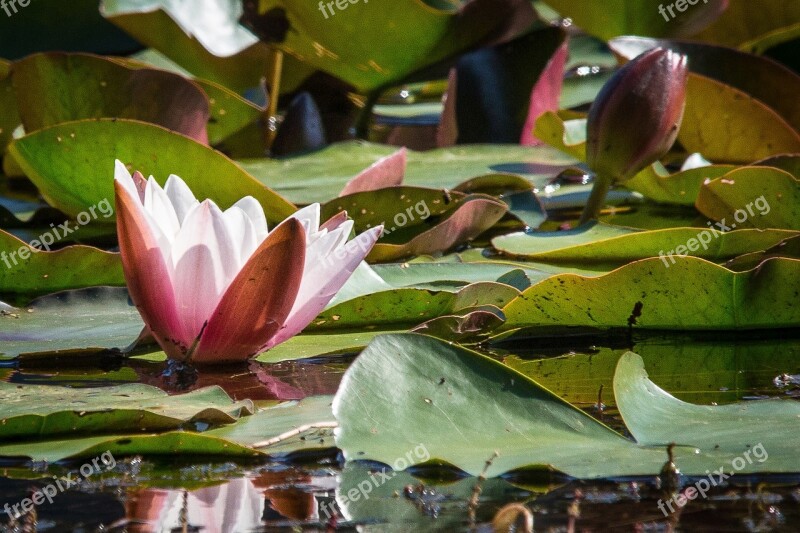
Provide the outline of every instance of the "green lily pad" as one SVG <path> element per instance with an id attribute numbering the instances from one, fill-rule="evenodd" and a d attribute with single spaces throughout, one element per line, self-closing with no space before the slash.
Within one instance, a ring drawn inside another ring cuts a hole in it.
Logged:
<path id="1" fill-rule="evenodd" d="M 160 125 L 204 143 L 209 142 L 206 127 L 210 114 L 208 98 L 200 86 L 182 76 L 155 69 L 131 69 L 115 61 L 92 55 L 50 52 L 45 54 L 35 54 L 15 63 L 12 78 L 23 125 L 28 133 L 61 123 L 84 119 L 107 117 L 135 119 Z"/>
<path id="2" fill-rule="evenodd" d="M 403 184 L 438 189 L 455 187 L 466 180 L 482 175 L 500 172 L 519 174 L 530 180 L 535 187 L 543 188 L 552 177 L 569 165 L 574 164 L 574 160 L 547 146 L 529 147 L 509 145 L 471 145 L 438 149 L 422 152 L 408 150 L 408 163 Z M 396 147 L 355 141 L 334 144 L 312 154 L 280 160 L 268 159 L 252 159 L 239 161 L 242 168 L 291 201 L 301 204 L 324 202 L 336 197 L 348 181 L 381 158 L 396 152 Z"/>
<path id="3" fill-rule="evenodd" d="M 419 334 L 383 335 L 374 340 L 349 368 L 334 399 L 333 412 L 340 426 L 336 433 L 336 445 L 343 450 L 346 460 L 374 460 L 395 466 L 398 458 L 406 458 L 406 452 L 423 442 L 431 459 L 449 463 L 473 475 L 478 475 L 495 452 L 499 453 L 487 468 L 487 475 L 492 477 L 522 466 L 552 467 L 582 478 L 606 473 L 610 457 L 624 449 L 635 450 L 635 445 L 522 375 L 489 358 L 461 347 Z M 658 469 L 663 463 L 664 453 L 653 450 L 651 468 Z M 426 462 L 413 455 L 404 462 L 412 464 Z M 392 376 L 392 387 L 385 386 L 386 375 Z"/>
<path id="4" fill-rule="evenodd" d="M 537 119 L 534 133 L 536 137 L 581 161 L 585 160 L 586 118 L 568 118 L 552 111 L 547 111 Z"/>
<path id="5" fill-rule="evenodd" d="M 0 339 L 2 343 L 0 359 L 11 358 L 26 354 L 72 355 L 78 351 L 92 353 L 129 346 L 137 337 L 144 325 L 135 307 L 129 304 L 127 291 L 123 289 L 100 288 L 65 292 L 40 298 L 24 308 L 9 310 L 0 317 Z M 97 265 L 96 270 L 101 271 Z"/>
<path id="6" fill-rule="evenodd" d="M 625 183 L 625 187 L 641 194 L 650 200 L 661 203 L 694 206 L 696 200 L 703 183 L 707 180 L 719 177 L 737 167 L 730 165 L 712 165 L 685 170 L 670 174 L 661 164 L 654 164 L 647 167 Z"/>
<path id="7" fill-rule="evenodd" d="M 620 358 L 614 378 L 614 391 L 620 414 L 633 437 L 643 446 L 665 445 L 674 442 L 696 448 L 698 453 L 706 456 L 708 464 L 718 457 L 714 466 L 726 466 L 725 471 L 732 474 L 738 471 L 755 472 L 784 472 L 797 470 L 796 458 L 800 447 L 793 437 L 797 433 L 800 416 L 800 403 L 778 399 L 744 402 L 719 406 L 694 405 L 678 400 L 649 380 L 641 357 L 633 353 L 627 353 Z M 676 459 L 676 467 L 685 472 L 682 461 Z M 686 463 L 695 463 L 690 458 Z"/>
<path id="8" fill-rule="evenodd" d="M 635 260 L 667 254 L 689 255 L 712 260 L 724 260 L 749 252 L 761 250 L 774 245 L 794 235 L 790 230 L 740 230 L 723 233 L 706 228 L 674 228 L 646 231 L 639 231 L 598 223 L 590 226 L 577 228 L 573 230 L 554 232 L 518 232 L 497 237 L 492 240 L 492 245 L 503 254 L 536 261 L 582 264 L 595 262 L 610 265 L 621 265 Z"/>
<path id="9" fill-rule="evenodd" d="M 333 403 L 333 411 L 339 423 L 335 439 L 348 461 L 376 460 L 400 470 L 411 465 L 428 462 L 446 462 L 474 476 L 485 470 L 489 477 L 520 469 L 555 469 L 573 477 L 586 478 L 658 474 L 666 461 L 666 444 L 676 441 L 675 462 L 683 474 L 704 476 L 710 470 L 735 460 L 760 440 L 776 461 L 746 461 L 737 472 L 795 471 L 798 443 L 790 436 L 797 431 L 797 404 L 790 401 L 769 402 L 772 413 L 755 402 L 718 407 L 694 406 L 672 398 L 646 379 L 639 356 L 629 352 L 620 359 L 614 380 L 617 404 L 626 423 L 631 420 L 633 434 L 642 438 L 639 443 L 628 440 L 523 375 L 483 355 L 437 339 L 416 334 L 385 335 L 374 340 L 348 370 Z M 428 452 L 422 456 L 407 453 L 422 443 Z M 725 422 L 714 420 L 716 408 L 720 410 Z M 393 387 L 386 387 L 386 374 L 393 376 Z"/>
<path id="10" fill-rule="evenodd" d="M 272 70 L 273 60 L 271 52 L 267 45 L 258 41 L 252 34 L 238 24 L 238 19 L 242 12 L 240 3 L 205 0 L 195 3 L 191 10 L 181 9 L 180 3 L 172 0 L 102 0 L 100 9 L 104 17 L 144 44 L 159 51 L 196 76 L 215 82 L 238 92 L 258 86 L 262 77 Z M 284 60 L 284 72 L 281 93 L 293 91 L 313 70 L 288 55 Z"/>
<path id="11" fill-rule="evenodd" d="M 783 241 L 772 247 L 765 250 L 741 255 L 725 263 L 723 266 L 737 272 L 749 270 L 755 268 L 767 259 L 782 257 L 800 259 L 800 237 L 793 237 Z"/>
<path id="12" fill-rule="evenodd" d="M 485 41 L 515 18 L 524 18 L 524 12 L 532 14 L 531 7 L 511 2 L 486 2 L 478 0 L 468 9 L 449 3 L 434 4 L 418 0 L 399 0 L 389 5 L 350 2 L 328 7 L 310 3 L 300 3 L 283 0 L 261 0 L 245 11 L 243 22 L 265 41 L 352 85 L 362 93 L 400 80 L 411 73 Z M 393 46 L 374 46 L 374 42 L 391 42 Z"/>
<path id="13" fill-rule="evenodd" d="M 433 318 L 469 307 L 484 305 L 492 305 L 501 307 L 515 298 L 520 293 L 514 288 L 503 283 L 484 282 L 472 284 L 457 290 L 445 287 L 439 290 L 429 289 L 404 288 L 385 291 L 363 296 L 335 305 L 322 312 L 306 331 L 333 329 L 384 327 L 388 325 L 403 326 L 412 326 Z"/>
<path id="14" fill-rule="evenodd" d="M 32 247 L 27 243 L 0 229 L 0 294 L 38 295 L 62 290 L 102 285 L 123 285 L 124 281 L 119 254 L 104 251 L 93 247 L 81 245 L 70 246 L 54 251 L 48 251 Z M 78 224 L 73 224 L 68 227 L 75 229 Z M 55 228 L 46 228 L 51 231 Z"/>
<path id="15" fill-rule="evenodd" d="M 333 421 L 330 397 L 319 396 L 305 399 L 299 402 L 289 402 L 261 410 L 232 424 L 202 432 L 184 430 L 145 434 L 126 434 L 0 444 L 0 457 L 27 457 L 36 461 L 56 462 L 61 460 L 100 456 L 104 452 L 109 452 L 116 458 L 137 455 L 159 455 L 253 457 L 268 454 L 327 449 L 335 446 L 329 429 L 299 431 L 295 437 L 283 439 L 272 445 L 255 448 L 253 446 L 305 426 L 320 423 L 330 426 Z"/>
<path id="16" fill-rule="evenodd" d="M 710 218 L 724 223 L 733 228 L 775 228 L 800 229 L 800 181 L 787 172 L 771 167 L 744 167 L 732 171 L 703 185 L 696 201 L 697 209 Z"/>
<path id="17" fill-rule="evenodd" d="M 487 196 L 477 194 L 466 197 L 461 205 L 457 207 L 449 213 L 439 222 L 431 228 L 417 234 L 407 241 L 401 244 L 384 243 L 379 241 L 368 254 L 368 260 L 379 262 L 391 261 L 415 255 L 430 254 L 447 251 L 456 246 L 469 242 L 496 224 L 509 211 L 506 203 Z M 393 226 L 387 229 L 392 233 L 397 229 Z"/>
<path id="18" fill-rule="evenodd" d="M 378 225 L 384 225 L 384 236 L 398 229 L 406 230 L 424 224 L 428 218 L 444 214 L 462 204 L 467 195 L 461 192 L 406 186 L 395 186 L 370 191 L 358 192 L 331 200 L 321 206 L 321 219 L 326 220 L 344 210 L 354 221 L 354 230 L 359 233 Z"/>
<path id="19" fill-rule="evenodd" d="M 774 44 L 796 37 L 796 33 L 792 33 L 792 28 L 796 28 L 797 22 L 800 18 L 800 5 L 790 0 L 762 0 L 757 4 L 750 2 L 730 2 L 724 13 L 710 26 L 696 36 L 697 40 L 715 43 L 758 53 L 758 43 L 766 40 Z"/>
<path id="20" fill-rule="evenodd" d="M 134 170 L 140 170 L 145 176 L 152 175 L 163 185 L 169 174 L 176 174 L 183 178 L 198 198 L 212 198 L 223 210 L 245 196 L 251 195 L 263 205 L 269 223 L 276 224 L 294 212 L 295 207 L 273 191 L 258 183 L 255 179 L 224 155 L 188 138 L 155 125 L 129 120 L 98 119 L 64 123 L 32 133 L 14 141 L 9 148 L 27 175 L 37 186 L 48 202 L 73 217 L 104 200 L 113 202 L 113 163 L 117 158 Z"/>
<path id="21" fill-rule="evenodd" d="M 588 33 L 598 36 L 605 40 L 622 35 L 646 35 L 650 36 L 691 35 L 709 25 L 725 10 L 727 3 L 723 0 L 705 0 L 689 6 L 683 3 L 683 10 L 677 10 L 672 3 L 660 6 L 642 2 L 627 2 L 623 0 L 613 0 L 603 3 L 580 3 L 569 0 L 548 0 L 547 4 L 564 16 L 569 18 L 579 27 Z"/>
<path id="22" fill-rule="evenodd" d="M 676 256 L 674 265 L 667 257 L 639 260 L 601 276 L 592 278 L 568 274 L 553 276 L 525 290 L 521 296 L 503 308 L 507 320 L 501 330 L 559 325 L 580 327 L 700 330 L 715 330 L 796 327 L 800 322 L 800 310 L 796 304 L 800 288 L 800 261 L 780 258 L 767 261 L 756 270 L 736 273 L 699 258 Z"/>
<path id="23" fill-rule="evenodd" d="M 635 339 L 631 349 L 641 356 L 651 378 L 680 400 L 708 405 L 714 403 L 729 403 L 763 394 L 775 394 L 779 392 L 773 381 L 775 377 L 784 374 L 792 375 L 800 372 L 800 349 L 797 339 L 776 335 L 763 339 L 720 338 L 700 339 L 689 336 L 669 335 Z M 602 402 L 608 407 L 614 407 L 613 378 L 617 362 L 626 349 L 600 348 L 589 353 L 572 353 L 558 357 L 543 357 L 551 348 L 537 348 L 535 344 L 525 348 L 525 358 L 518 355 L 507 355 L 503 360 L 504 364 L 524 374 L 574 405 L 588 407 L 595 406 L 602 386 Z"/>
<path id="24" fill-rule="evenodd" d="M 70 434 L 88 435 L 121 432 L 150 432 L 194 427 L 198 424 L 215 426 L 235 422 L 239 417 L 252 414 L 255 410 L 250 400 L 235 402 L 218 386 L 208 387 L 184 394 L 170 396 L 159 388 L 141 384 L 128 384 L 110 387 L 86 388 L 74 388 L 45 385 L 19 385 L 0 382 L 0 401 L 4 406 L 3 423 L 0 427 L 0 439 L 6 442 L 14 440 L 52 438 L 57 435 Z"/>
<path id="25" fill-rule="evenodd" d="M 699 152 L 710 161 L 747 163 L 777 154 L 800 152 L 800 134 L 778 113 L 757 99 L 738 89 L 702 75 L 690 72 L 687 83 L 687 100 L 682 123 L 678 135 L 681 145 L 689 152 Z"/>

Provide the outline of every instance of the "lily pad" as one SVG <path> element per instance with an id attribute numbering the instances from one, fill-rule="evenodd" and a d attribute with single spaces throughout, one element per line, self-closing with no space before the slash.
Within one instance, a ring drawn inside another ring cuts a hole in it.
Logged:
<path id="1" fill-rule="evenodd" d="M 695 37 L 699 40 L 716 43 L 758 53 L 759 49 L 758 43 L 768 41 L 773 45 L 786 40 L 795 38 L 797 34 L 791 30 L 797 28 L 797 22 L 800 18 L 800 5 L 790 0 L 762 0 L 757 4 L 750 2 L 730 2 L 723 14 L 710 26 Z"/>
<path id="2" fill-rule="evenodd" d="M 4 231 L 0 230 L 0 293 L 28 295 L 37 295 L 62 290 L 102 285 L 123 285 L 124 281 L 119 254 L 104 251 L 93 247 L 81 245 L 70 246 L 54 251 L 47 251 L 40 248 L 36 248 Z M 76 228 L 77 224 L 68 227 Z M 46 228 L 52 232 L 54 228 Z"/>
<path id="3" fill-rule="evenodd" d="M 531 22 L 533 13 L 528 4 L 509 1 L 502 2 L 478 0 L 467 8 L 451 3 L 433 4 L 418 0 L 398 0 L 389 5 L 350 2 L 337 4 L 336 8 L 322 9 L 316 4 L 276 0 L 261 0 L 245 10 L 242 22 L 263 40 L 352 85 L 362 93 L 400 80 L 411 73 L 503 33 L 504 27 L 519 25 L 518 20 Z M 391 42 L 393 46 L 377 47 L 372 44 L 379 41 Z"/>
<path id="4" fill-rule="evenodd" d="M 368 255 L 368 260 L 378 262 L 395 260 L 414 255 L 421 255 L 447 251 L 457 245 L 464 244 L 475 238 L 493 226 L 506 214 L 508 208 L 505 202 L 481 195 L 469 195 L 463 203 L 446 216 L 437 224 L 423 232 L 418 234 L 403 244 L 393 244 L 378 242 Z M 395 231 L 396 227 L 391 227 L 388 231 Z"/>
<path id="5" fill-rule="evenodd" d="M 795 327 L 800 323 L 800 310 L 796 304 L 800 288 L 800 261 L 780 258 L 767 261 L 756 270 L 736 273 L 699 258 L 677 256 L 671 259 L 665 257 L 639 260 L 598 277 L 586 277 L 567 274 L 554 276 L 530 287 L 502 310 L 508 319 L 501 330 L 559 325 L 580 327 L 700 330 L 717 330 Z"/>
<path id="6" fill-rule="evenodd" d="M 673 11 L 674 4 L 668 4 L 670 12 L 673 16 L 668 16 L 666 6 L 657 6 L 647 3 L 613 0 L 603 3 L 577 3 L 570 0 L 548 0 L 547 4 L 564 16 L 569 18 L 582 29 L 605 40 L 622 35 L 674 36 L 691 35 L 711 24 L 726 8 L 729 3 L 725 0 L 708 0 L 689 6 L 683 3 L 683 9 Z"/>
<path id="7" fill-rule="evenodd" d="M 83 119 L 107 117 L 135 119 L 160 125 L 204 143 L 209 142 L 206 127 L 210 115 L 208 98 L 199 85 L 179 75 L 156 69 L 131 69 L 112 60 L 85 54 L 51 53 L 30 55 L 14 65 L 12 77 L 23 125 L 28 133 L 61 123 Z"/>
<path id="8" fill-rule="evenodd" d="M 627 353 L 620 358 L 614 378 L 614 391 L 620 414 L 633 437 L 643 446 L 665 445 L 673 442 L 694 447 L 711 462 L 717 457 L 719 466 L 728 464 L 733 468 L 724 468 L 729 474 L 739 471 L 760 472 L 795 471 L 799 444 L 791 436 L 797 432 L 800 419 L 800 403 L 777 399 L 754 401 L 718 406 L 694 405 L 678 400 L 649 380 L 641 358 L 633 353 Z M 675 465 L 682 471 L 686 471 L 678 459 Z M 728 461 L 722 462 L 727 455 Z"/>
<path id="9" fill-rule="evenodd" d="M 42 194 L 51 204 L 70 215 L 75 216 L 104 200 L 113 202 L 113 161 L 118 158 L 134 170 L 139 170 L 146 176 L 152 174 L 162 185 L 170 174 L 178 174 L 200 199 L 211 198 L 224 210 L 244 196 L 251 195 L 263 205 L 269 223 L 276 224 L 294 212 L 295 207 L 273 191 L 262 185 L 223 154 L 183 136 L 154 125 L 131 120 L 98 119 L 64 123 L 32 133 L 14 141 L 9 149 L 30 179 L 38 186 Z"/>
<path id="10" fill-rule="evenodd" d="M 666 444 L 676 441 L 675 462 L 684 474 L 701 476 L 722 465 L 730 464 L 758 443 L 778 457 L 769 461 L 746 461 L 736 472 L 794 471 L 798 444 L 791 436 L 797 429 L 798 404 L 788 401 L 752 402 L 719 407 L 687 405 L 671 397 L 646 379 L 639 356 L 630 352 L 620 359 L 615 376 L 616 400 L 624 420 L 633 424 L 632 432 L 641 442 L 628 440 L 519 373 L 490 358 L 458 346 L 418 334 L 384 335 L 374 340 L 348 370 L 333 403 L 333 411 L 339 423 L 335 439 L 348 461 L 375 460 L 399 469 L 426 462 L 446 462 L 474 476 L 485 470 L 489 477 L 520 469 L 557 470 L 574 477 L 585 478 L 657 474 L 666 461 Z M 424 443 L 427 454 L 420 456 L 407 452 Z M 395 377 L 393 387 L 384 386 L 387 373 Z M 718 412 L 726 421 L 713 419 Z"/>
<path id="11" fill-rule="evenodd" d="M 216 0 L 204 0 L 194 3 L 190 10 L 177 0 L 102 0 L 100 10 L 106 18 L 142 43 L 159 51 L 196 76 L 213 81 L 238 92 L 258 86 L 262 77 L 272 70 L 273 60 L 269 47 L 239 25 L 238 20 L 242 13 L 241 3 Z M 290 56 L 285 58 L 282 92 L 293 91 L 313 71 Z"/>
<path id="12" fill-rule="evenodd" d="M 207 96 L 210 110 L 210 117 L 207 127 L 210 144 L 217 144 L 236 133 L 262 116 L 264 109 L 243 98 L 237 93 L 218 83 L 200 78 L 193 78 L 194 82 L 201 87 Z M 164 70 L 171 71 L 160 65 L 151 65 L 144 61 L 130 58 L 107 58 L 131 68 L 150 68 L 154 67 Z M 192 76 L 187 73 L 177 72 L 182 76 Z"/>
<path id="13" fill-rule="evenodd" d="M 299 402 L 289 402 L 259 411 L 232 424 L 202 432 L 184 430 L 144 434 L 122 434 L 110 436 L 94 436 L 56 440 L 45 440 L 0 444 L 0 457 L 26 457 L 36 461 L 54 462 L 66 459 L 97 457 L 108 451 L 116 458 L 137 455 L 187 456 L 191 455 L 210 456 L 253 457 L 267 454 L 326 449 L 332 448 L 334 444 L 329 429 L 299 431 L 296 436 L 279 440 L 275 444 L 253 447 L 271 439 L 305 426 L 316 424 L 331 425 L 333 421 L 330 397 L 310 397 Z"/>
<path id="14" fill-rule="evenodd" d="M 654 164 L 647 167 L 625 183 L 625 187 L 641 194 L 649 199 L 660 203 L 693 206 L 703 183 L 707 180 L 719 177 L 737 167 L 730 165 L 712 165 L 685 170 L 670 174 L 661 164 Z"/>
<path id="15" fill-rule="evenodd" d="M 747 163 L 777 154 L 800 152 L 800 134 L 779 114 L 760 101 L 740 90 L 702 75 L 690 73 L 687 83 L 687 98 L 683 121 L 677 138 L 688 152 L 699 152 L 711 161 Z"/>
<path id="16" fill-rule="evenodd" d="M 0 440 L 7 442 L 12 440 L 51 438 L 57 435 L 78 433 L 83 436 L 121 432 L 151 432 L 194 427 L 198 424 L 216 426 L 234 422 L 240 417 L 252 414 L 255 409 L 250 399 L 235 403 L 220 387 L 209 387 L 179 395 L 170 396 L 159 388 L 141 384 L 133 384 L 85 389 L 43 385 L 19 385 L 0 382 L 0 400 L 4 404 L 3 423 L 0 429 Z"/>
<path id="17" fill-rule="evenodd" d="M 635 260 L 667 254 L 689 255 L 712 260 L 724 260 L 745 253 L 760 250 L 774 245 L 794 235 L 790 230 L 739 230 L 724 233 L 706 228 L 674 228 L 646 231 L 636 231 L 598 223 L 590 226 L 577 228 L 573 230 L 554 232 L 518 232 L 497 237 L 492 240 L 492 245 L 501 252 L 510 256 L 544 262 L 558 262 L 579 264 L 594 263 L 621 265 Z"/>
<path id="18" fill-rule="evenodd" d="M 744 167 L 732 171 L 703 185 L 698 196 L 696 203 L 698 210 L 711 219 L 720 221 L 733 228 L 775 228 L 800 229 L 800 181 L 787 172 L 771 167 Z"/>
<path id="19" fill-rule="evenodd" d="M 128 346 L 135 340 L 144 326 L 137 309 L 128 302 L 127 290 L 120 288 L 100 288 L 80 291 L 69 291 L 40 298 L 24 308 L 6 311 L 0 318 L 0 340 L 2 344 L 0 359 L 15 357 L 25 354 L 47 353 L 51 356 L 71 356 L 77 351 L 93 353 Z M 103 271 L 97 265 L 94 270 Z"/>
<path id="20" fill-rule="evenodd" d="M 515 298 L 520 293 L 514 288 L 503 283 L 483 282 L 473 284 L 456 290 L 445 288 L 439 290 L 410 288 L 396 289 L 363 296 L 332 306 L 321 313 L 306 331 L 311 331 L 335 328 L 376 327 L 384 327 L 388 325 L 403 326 L 412 326 L 424 321 L 465 308 L 486 305 L 501 307 Z"/>
<path id="21" fill-rule="evenodd" d="M 408 163 L 404 181 L 406 185 L 434 188 L 453 188 L 463 181 L 482 175 L 500 172 L 519 174 L 527 178 L 537 187 L 544 187 L 553 176 L 576 161 L 550 147 L 528 147 L 509 145 L 475 145 L 437 149 L 424 152 L 408 151 Z M 348 181 L 378 160 L 395 152 L 396 147 L 355 141 L 334 144 L 312 154 L 280 160 L 266 159 L 252 159 L 239 161 L 242 168 L 291 201 L 302 204 L 327 201 L 336 197 Z"/>
<path id="22" fill-rule="evenodd" d="M 729 403 L 761 395 L 779 392 L 774 383 L 775 377 L 784 374 L 792 375 L 800 372 L 800 348 L 796 339 L 774 334 L 762 339 L 731 338 L 726 333 L 726 337 L 698 338 L 694 336 L 658 335 L 634 338 L 631 350 L 641 356 L 651 378 L 680 400 L 707 405 Z M 603 347 L 556 357 L 542 357 L 553 350 L 550 346 L 538 346 L 534 343 L 526 343 L 519 347 L 525 349 L 524 355 L 517 355 L 516 343 L 509 348 L 512 354 L 503 358 L 503 363 L 522 373 L 571 403 L 581 407 L 595 407 L 602 386 L 602 402 L 608 407 L 614 407 L 613 378 L 618 359 L 627 349 Z"/>
<path id="23" fill-rule="evenodd" d="M 581 161 L 585 161 L 586 123 L 586 118 L 568 118 L 573 115 L 564 113 L 560 114 L 551 111 L 547 111 L 538 117 L 533 134 L 538 138 Z"/>

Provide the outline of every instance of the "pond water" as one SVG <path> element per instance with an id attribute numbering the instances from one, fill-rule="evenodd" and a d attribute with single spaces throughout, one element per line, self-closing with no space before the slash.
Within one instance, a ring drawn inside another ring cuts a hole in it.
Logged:
<path id="1" fill-rule="evenodd" d="M 336 449 L 320 453 L 283 456 L 261 461 L 234 462 L 211 457 L 117 457 L 82 475 L 83 463 L 48 464 L 6 461 L 0 465 L 0 504 L 12 506 L 66 476 L 76 482 L 63 490 L 14 521 L 0 508 L 0 531 L 30 531 L 35 519 L 40 531 L 358 531 L 468 530 L 491 531 L 491 521 L 504 505 L 521 502 L 532 512 L 536 531 L 668 531 L 673 529 L 699 531 L 793 531 L 800 516 L 800 476 L 734 476 L 681 508 L 660 488 L 657 477 L 580 481 L 547 471 L 513 473 L 499 478 L 480 480 L 448 468 L 428 466 L 396 473 L 377 463 L 344 463 Z M 728 334 L 724 336 L 655 334 L 593 337 L 562 335 L 551 341 L 540 339 L 493 346 L 485 352 L 531 377 L 614 428 L 624 432 L 624 425 L 614 409 L 611 382 L 618 357 L 628 349 L 641 354 L 652 380 L 682 400 L 707 404 L 796 395 L 799 389 L 794 379 L 800 371 L 800 341 L 792 333 L 772 334 L 767 338 Z M 5 382 L 89 387 L 141 381 L 174 392 L 218 383 L 234 398 L 252 397 L 264 406 L 285 399 L 334 394 L 353 355 L 261 365 L 260 378 L 240 369 L 201 374 L 184 381 L 165 374 L 166 363 L 135 360 L 107 364 L 87 363 L 54 369 L 43 363 L 7 363 L 0 373 Z M 701 480 L 680 478 L 686 487 Z"/>

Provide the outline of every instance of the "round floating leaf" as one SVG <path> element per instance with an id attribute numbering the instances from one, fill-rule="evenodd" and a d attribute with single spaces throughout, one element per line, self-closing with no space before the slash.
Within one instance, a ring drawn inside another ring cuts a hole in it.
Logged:
<path id="1" fill-rule="evenodd" d="M 209 117 L 209 104 L 207 96 L 197 84 L 179 75 L 156 69 L 130 69 L 112 60 L 85 54 L 69 54 L 52 52 L 30 56 L 14 64 L 12 77 L 23 125 L 28 133 L 60 123 L 83 119 L 107 117 L 135 119 L 160 125 L 204 143 L 209 142 L 206 127 Z"/>
<path id="2" fill-rule="evenodd" d="M 472 145 L 437 149 L 423 152 L 409 150 L 407 154 L 408 160 L 404 181 L 404 185 L 426 187 L 437 189 L 455 187 L 460 183 L 476 176 L 495 173 L 510 173 L 519 174 L 529 179 L 534 186 L 543 188 L 551 178 L 565 167 L 575 163 L 573 159 L 552 148 L 544 146 L 528 147 L 509 145 Z M 291 201 L 302 204 L 317 202 L 323 203 L 336 197 L 348 181 L 381 158 L 392 155 L 397 147 L 354 141 L 335 144 L 312 154 L 280 160 L 268 159 L 251 159 L 238 162 L 242 167 L 261 181 Z"/>
<path id="3" fill-rule="evenodd" d="M 275 224 L 294 212 L 294 206 L 256 180 L 224 155 L 193 140 L 155 125 L 131 120 L 100 119 L 79 121 L 61 124 L 32 133 L 14 141 L 9 149 L 30 179 L 35 183 L 48 202 L 71 216 L 75 216 L 104 200 L 113 201 L 113 164 L 115 159 L 121 159 L 131 170 L 140 170 L 145 176 L 152 175 L 163 185 L 170 174 L 180 175 L 199 199 L 210 198 L 222 208 L 227 208 L 244 196 L 251 195 L 263 205 L 269 223 Z"/>
<path id="4" fill-rule="evenodd" d="M 800 230 L 800 181 L 785 171 L 770 167 L 744 167 L 732 171 L 703 185 L 698 196 L 696 203 L 698 210 L 711 219 L 720 221 L 729 227 L 768 228 L 784 228 Z"/>
<path id="5" fill-rule="evenodd" d="M 631 231 L 625 228 L 618 228 L 599 223 L 588 227 L 583 227 L 568 231 L 552 232 L 514 233 L 497 237 L 492 242 L 493 246 L 503 253 L 515 257 L 544 262 L 556 262 L 577 264 L 596 263 L 611 265 L 621 265 L 631 261 L 661 255 L 688 255 L 713 260 L 724 260 L 745 253 L 764 249 L 795 235 L 795 232 L 783 230 L 740 230 L 723 233 L 717 228 L 672 228 L 648 231 Z"/>
<path id="6" fill-rule="evenodd" d="M 659 203 L 674 204 L 690 206 L 694 205 L 701 187 L 706 180 L 716 178 L 734 169 L 734 165 L 712 165 L 685 170 L 671 174 L 659 164 L 654 164 L 645 168 L 631 179 L 625 182 L 625 187 L 640 193 L 649 199 Z"/>
<path id="7" fill-rule="evenodd" d="M 18 112 L 17 104 L 11 81 L 10 72 L 11 63 L 0 59 L 0 154 L 4 152 L 6 146 L 11 140 L 13 131 L 21 122 Z"/>
<path id="8" fill-rule="evenodd" d="M 738 89 L 701 75 L 693 73 L 689 75 L 687 86 L 687 100 L 682 124 L 677 138 L 688 152 L 701 152 L 705 158 L 714 161 L 747 163 L 776 154 L 800 152 L 800 134 L 776 112 L 758 100 Z"/>
<path id="9" fill-rule="evenodd" d="M 800 309 L 796 304 L 800 291 L 800 261 L 791 259 L 775 259 L 765 262 L 758 269 L 736 273 L 699 258 L 677 256 L 670 258 L 666 257 L 638 260 L 599 277 L 587 277 L 571 274 L 553 276 L 528 288 L 519 297 L 503 308 L 507 320 L 502 330 L 560 325 L 581 327 L 704 330 L 718 330 L 796 327 L 800 324 Z"/>
<path id="10" fill-rule="evenodd" d="M 0 230 L 0 293 L 10 293 L 24 295 L 38 295 L 61 290 L 102 285 L 123 285 L 124 281 L 119 254 L 104 251 L 94 247 L 79 245 L 71 246 L 55 251 L 49 251 L 33 247 L 4 231 Z M 46 234 L 51 235 L 62 226 L 56 226 Z M 70 228 L 74 228 L 77 224 L 67 222 Z"/>

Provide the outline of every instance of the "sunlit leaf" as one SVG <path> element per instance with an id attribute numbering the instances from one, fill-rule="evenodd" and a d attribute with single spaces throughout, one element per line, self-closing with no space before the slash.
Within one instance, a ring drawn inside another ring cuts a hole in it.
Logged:
<path id="1" fill-rule="evenodd" d="M 104 200 L 113 202 L 113 164 L 115 159 L 121 160 L 132 170 L 140 170 L 145 176 L 152 175 L 163 185 L 170 174 L 176 174 L 186 182 L 199 199 L 210 198 L 223 208 L 227 208 L 244 196 L 251 195 L 261 203 L 270 222 L 274 224 L 284 219 L 294 211 L 294 206 L 256 180 L 224 155 L 188 138 L 154 125 L 130 120 L 99 119 L 65 123 L 32 133 L 15 141 L 9 148 L 20 163 L 27 175 L 37 186 L 48 202 L 74 217 Z"/>

